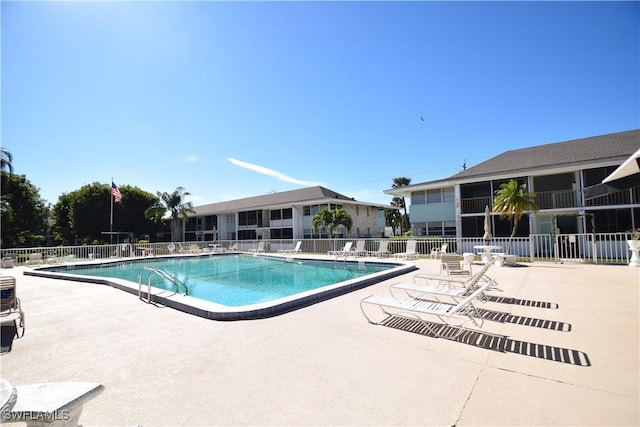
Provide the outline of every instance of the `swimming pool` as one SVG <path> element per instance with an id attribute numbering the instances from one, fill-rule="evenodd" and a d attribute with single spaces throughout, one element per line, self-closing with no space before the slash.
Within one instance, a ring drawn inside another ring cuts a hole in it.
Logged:
<path id="1" fill-rule="evenodd" d="M 270 317 L 341 295 L 416 269 L 412 264 L 389 262 L 341 261 L 240 254 L 220 254 L 214 255 L 144 258 L 39 268 L 23 274 L 110 285 L 136 294 L 141 290 L 139 283 L 143 283 L 142 290 L 143 296 L 147 297 L 147 282 L 151 281 L 151 292 L 153 301 L 193 314 L 217 320 L 234 320 Z M 148 270 L 160 269 L 179 281 L 178 286 Z"/>

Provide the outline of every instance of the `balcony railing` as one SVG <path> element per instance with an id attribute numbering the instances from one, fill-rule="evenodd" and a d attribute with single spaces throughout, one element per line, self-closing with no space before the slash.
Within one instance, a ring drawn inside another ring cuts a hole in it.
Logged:
<path id="1" fill-rule="evenodd" d="M 581 191 L 577 190 L 559 190 L 561 191 L 540 192 L 536 192 L 536 200 L 540 209 L 552 209 L 573 208 L 582 207 L 581 202 Z M 585 206 L 607 206 L 631 204 L 640 202 L 640 186 L 629 189 L 621 190 L 616 192 L 604 195 L 591 199 L 585 201 Z M 462 199 L 462 214 L 483 213 L 487 204 L 491 208 L 493 205 L 493 198 L 489 196 L 485 197 L 469 198 Z"/>
<path id="2" fill-rule="evenodd" d="M 574 190 L 561 190 L 563 191 L 540 192 L 536 192 L 536 199 L 540 209 L 550 209 L 571 208 L 580 207 L 581 194 L 580 191 Z"/>
<path id="3" fill-rule="evenodd" d="M 636 203 L 640 203 L 640 186 L 618 191 L 589 199 L 585 201 L 586 206 L 598 206 L 621 205 Z"/>
<path id="4" fill-rule="evenodd" d="M 470 198 L 462 199 L 462 214 L 477 213 L 484 213 L 487 205 L 492 209 L 493 203 L 493 197 L 489 196 L 484 197 Z"/>
<path id="5" fill-rule="evenodd" d="M 581 199 L 581 195 L 579 191 L 569 190 L 563 191 L 541 192 L 536 193 L 536 200 L 540 209 L 549 209 L 572 208 L 578 207 Z M 462 199 L 462 214 L 480 213 L 484 213 L 487 204 L 491 209 L 493 205 L 493 196 Z"/>

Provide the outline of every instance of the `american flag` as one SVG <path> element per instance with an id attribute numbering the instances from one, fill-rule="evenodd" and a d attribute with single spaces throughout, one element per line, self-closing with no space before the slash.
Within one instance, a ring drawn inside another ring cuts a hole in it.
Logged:
<path id="1" fill-rule="evenodd" d="M 113 196 L 116 203 L 120 202 L 122 198 L 122 195 L 117 185 L 113 182 L 112 181 L 112 186 L 111 193 Z"/>

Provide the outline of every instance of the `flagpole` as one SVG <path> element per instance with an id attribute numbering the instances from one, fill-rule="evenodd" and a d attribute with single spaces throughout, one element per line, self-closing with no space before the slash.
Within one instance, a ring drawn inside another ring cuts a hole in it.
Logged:
<path id="1" fill-rule="evenodd" d="M 112 183 L 109 190 L 109 196 L 111 201 L 110 206 L 110 244 L 112 244 L 113 230 L 113 200 L 114 198 L 111 192 L 111 191 L 113 184 L 113 178 L 110 179 Z"/>

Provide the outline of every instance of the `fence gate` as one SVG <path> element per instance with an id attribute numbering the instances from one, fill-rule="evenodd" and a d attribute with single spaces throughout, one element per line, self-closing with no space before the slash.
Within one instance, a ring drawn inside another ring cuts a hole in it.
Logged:
<path id="1" fill-rule="evenodd" d="M 595 255 L 593 236 L 588 234 L 556 234 L 555 249 L 555 256 L 556 262 L 587 262 L 592 261 L 596 262 Z"/>

